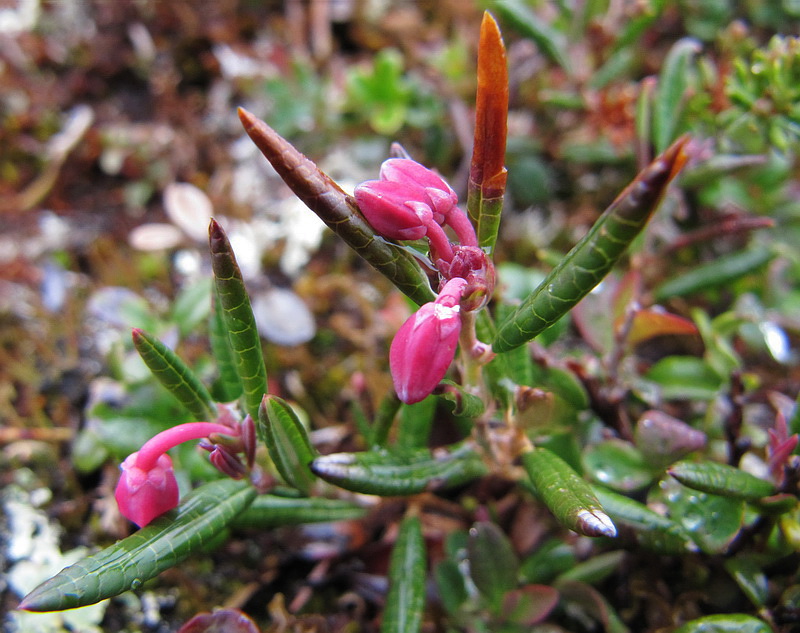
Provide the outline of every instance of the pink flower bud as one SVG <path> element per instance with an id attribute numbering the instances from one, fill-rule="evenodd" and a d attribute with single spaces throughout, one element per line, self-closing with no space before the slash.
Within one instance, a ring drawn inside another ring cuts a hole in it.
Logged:
<path id="1" fill-rule="evenodd" d="M 355 187 L 354 195 L 359 208 L 374 230 L 387 238 L 401 240 L 413 240 L 420 239 L 428 233 L 428 226 L 433 220 L 433 212 L 426 202 L 415 197 L 417 190 L 400 183 L 381 180 L 370 180 Z"/>
<path id="2" fill-rule="evenodd" d="M 408 404 L 419 402 L 432 393 L 446 373 L 454 357 L 461 329 L 459 300 L 466 283 L 464 279 L 453 279 L 446 284 L 436 301 L 424 305 L 402 325 L 393 340 L 390 350 L 390 364 L 395 390 L 400 400 Z"/>
<path id="3" fill-rule="evenodd" d="M 179 499 L 178 485 L 173 471 L 171 458 L 165 454 L 161 454 L 151 468 L 143 469 L 137 465 L 138 451 L 128 456 L 121 465 L 122 474 L 115 491 L 115 498 L 122 514 L 140 527 L 144 527 L 161 514 L 177 506 Z"/>
<path id="4" fill-rule="evenodd" d="M 413 199 L 425 202 L 433 212 L 434 220 L 439 224 L 445 223 L 445 218 L 457 204 L 458 200 L 456 193 L 438 174 L 419 163 L 410 159 L 395 158 L 384 161 L 380 170 L 381 180 L 400 183 L 408 189 L 409 193 L 413 192 Z"/>
<path id="5" fill-rule="evenodd" d="M 232 438 L 231 434 L 240 432 L 228 425 L 205 422 L 194 422 L 178 425 L 161 432 L 146 442 L 139 451 L 128 456 L 121 465 L 122 474 L 115 490 L 115 498 L 122 514 L 140 527 L 147 525 L 156 517 L 177 506 L 179 499 L 179 494 L 171 459 L 165 452 L 185 441 L 208 438 L 215 435 L 219 438 Z M 203 442 L 203 448 L 208 449 L 210 442 Z"/>

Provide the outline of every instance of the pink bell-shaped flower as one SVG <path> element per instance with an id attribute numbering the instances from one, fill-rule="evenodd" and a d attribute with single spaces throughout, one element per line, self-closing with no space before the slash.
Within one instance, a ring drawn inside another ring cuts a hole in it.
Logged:
<path id="1" fill-rule="evenodd" d="M 461 330 L 459 300 L 467 282 L 463 279 L 457 278 L 449 281 L 435 301 L 425 304 L 402 325 L 393 340 L 390 350 L 390 366 L 396 393 L 401 401 L 411 405 L 430 395 L 445 375 L 455 355 Z"/>
<path id="2" fill-rule="evenodd" d="M 161 454 L 152 467 L 145 469 L 136 464 L 140 453 L 136 452 L 128 456 L 121 465 L 122 474 L 115 491 L 115 498 L 121 513 L 127 518 L 140 527 L 147 525 L 155 518 L 177 506 L 179 499 L 178 485 L 173 470 L 171 458 L 166 454 Z"/>
<path id="3" fill-rule="evenodd" d="M 122 473 L 115 491 L 115 498 L 121 513 L 139 527 L 144 527 L 157 517 L 178 505 L 179 493 L 171 459 L 165 452 L 186 441 L 208 438 L 216 440 L 220 451 L 227 451 L 225 455 L 217 455 L 216 461 L 225 468 L 226 475 L 233 472 L 240 477 L 243 471 L 232 468 L 231 460 L 236 458 L 229 453 L 234 449 L 225 446 L 227 442 L 244 451 L 249 461 L 254 448 L 254 434 L 251 419 L 246 421 L 238 428 L 232 425 L 208 422 L 196 422 L 181 424 L 161 432 L 146 442 L 140 450 L 129 455 L 120 466 Z"/>

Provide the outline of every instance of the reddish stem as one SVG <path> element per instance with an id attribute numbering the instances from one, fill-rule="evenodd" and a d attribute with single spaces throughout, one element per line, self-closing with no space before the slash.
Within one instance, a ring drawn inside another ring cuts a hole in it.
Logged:
<path id="1" fill-rule="evenodd" d="M 135 465 L 145 471 L 152 469 L 160 456 L 170 449 L 184 442 L 204 438 L 214 433 L 231 435 L 233 431 L 231 427 L 216 423 L 204 422 L 195 422 L 175 426 L 156 435 L 145 443 L 138 452 Z"/>

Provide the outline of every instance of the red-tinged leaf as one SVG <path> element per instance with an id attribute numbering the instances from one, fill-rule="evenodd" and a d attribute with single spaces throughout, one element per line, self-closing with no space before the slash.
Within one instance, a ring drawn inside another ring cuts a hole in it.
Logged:
<path id="1" fill-rule="evenodd" d="M 259 633 L 259 629 L 253 621 L 241 611 L 234 609 L 220 609 L 210 613 L 201 613 L 193 617 L 180 628 L 178 633 Z"/>
<path id="2" fill-rule="evenodd" d="M 544 620 L 556 606 L 559 600 L 559 592 L 552 587 L 545 585 L 531 584 L 509 592 L 505 595 L 503 603 L 503 613 L 507 614 L 506 620 L 526 626 L 532 626 Z"/>
<path id="3" fill-rule="evenodd" d="M 467 206 L 470 217 L 475 226 L 479 245 L 492 251 L 496 240 L 507 177 L 505 164 L 508 106 L 508 74 L 505 48 L 497 23 L 489 13 L 485 12 L 481 26 L 478 53 L 476 112 L 473 154 L 471 163 Z"/>
<path id="4" fill-rule="evenodd" d="M 689 335 L 698 334 L 698 330 L 694 323 L 687 319 L 670 313 L 657 306 L 656 307 L 639 310 L 635 315 L 626 340 L 631 345 L 635 345 L 657 336 L 668 335 Z"/>

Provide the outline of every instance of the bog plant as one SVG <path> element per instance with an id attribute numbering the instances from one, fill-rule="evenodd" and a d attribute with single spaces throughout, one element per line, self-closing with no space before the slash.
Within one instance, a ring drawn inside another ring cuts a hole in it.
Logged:
<path id="1" fill-rule="evenodd" d="M 392 552 L 382 631 L 412 633 L 422 629 L 428 568 L 419 494 L 455 488 L 491 474 L 514 481 L 523 494 L 533 494 L 566 529 L 607 543 L 610 551 L 582 562 L 557 539 L 547 540 L 532 556 L 521 560 L 504 533 L 493 521 L 481 520 L 467 533 L 451 533 L 432 575 L 450 625 L 475 630 L 524 630 L 546 618 L 558 604 L 595 604 L 609 631 L 626 629 L 591 583 L 609 576 L 621 561 L 614 543 L 670 555 L 732 553 L 748 539 L 760 539 L 760 558 L 728 558 L 724 566 L 758 609 L 764 605 L 766 579 L 758 561 L 776 561 L 798 547 L 796 473 L 790 464 L 798 438 L 782 413 L 769 435 L 768 472 L 762 479 L 741 469 L 735 455 L 725 463 L 693 458 L 709 445 L 706 434 L 661 410 L 645 410 L 634 427 L 625 419 L 583 453 L 574 435 L 558 423 L 549 429 L 536 419 L 546 410 L 587 407 L 587 394 L 568 370 L 533 360 L 528 344 L 554 326 L 606 277 L 648 223 L 676 177 L 699 150 L 689 137 L 679 137 L 661 102 L 652 105 L 659 155 L 626 187 L 578 243 L 535 288 L 514 304 L 498 292 L 494 259 L 507 176 L 505 166 L 508 87 L 505 51 L 496 22 L 486 13 L 480 34 L 474 147 L 465 204 L 441 176 L 410 158 L 399 148 L 381 165 L 377 179 L 361 183 L 350 196 L 262 120 L 240 109 L 243 128 L 294 193 L 346 243 L 419 307 L 393 337 L 388 360 L 393 384 L 370 426 L 363 428 L 367 451 L 319 455 L 293 406 L 269 392 L 261 342 L 233 250 L 221 226 L 212 220 L 208 237 L 214 276 L 213 349 L 230 402 L 218 403 L 181 359 L 159 340 L 138 329 L 133 332 L 134 345 L 152 372 L 196 419 L 157 434 L 123 462 L 115 495 L 121 512 L 142 529 L 59 573 L 29 594 L 19 607 L 32 611 L 62 610 L 90 604 L 134 588 L 202 550 L 229 526 L 258 527 L 362 517 L 366 510 L 342 491 L 408 499 Z M 692 321 L 637 304 L 639 278 L 606 279 L 615 292 L 606 326 L 613 331 L 615 351 L 661 334 L 698 333 Z M 394 423 L 427 398 L 447 403 L 469 430 L 460 442 L 431 451 L 424 436 L 401 449 Z M 197 439 L 223 477 L 196 488 L 180 500 L 168 449 Z M 765 622 L 742 613 L 696 619 L 681 630 L 769 631 Z M 693 375 L 701 388 L 709 367 L 686 359 L 684 367 L 659 367 L 651 381 L 667 388 L 671 376 Z M 727 350 L 724 328 L 695 315 L 710 354 Z M 680 85 L 680 68 L 695 48 L 685 43 L 674 50 L 671 80 Z M 537 39 L 557 62 L 569 63 L 559 47 L 534 28 Z M 740 103 L 755 79 L 738 70 Z M 680 295 L 681 288 L 660 288 L 660 297 Z M 257 456 L 258 445 L 265 445 L 267 457 Z"/>

